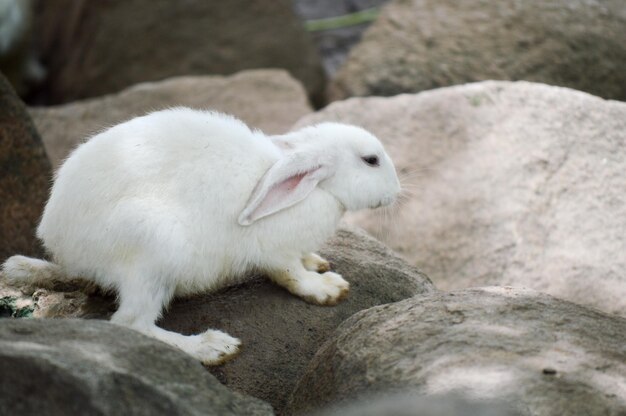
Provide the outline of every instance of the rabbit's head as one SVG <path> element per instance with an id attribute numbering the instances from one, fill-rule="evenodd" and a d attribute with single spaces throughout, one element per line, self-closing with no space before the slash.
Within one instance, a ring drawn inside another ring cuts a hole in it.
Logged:
<path id="1" fill-rule="evenodd" d="M 323 123 L 280 136 L 271 137 L 272 141 L 283 150 L 283 155 L 260 179 L 239 218 L 240 225 L 249 225 L 259 219 L 289 207 L 303 200 L 318 186 L 333 195 L 346 210 L 357 210 L 388 205 L 394 202 L 400 190 L 400 185 L 393 163 L 376 137 L 359 127 L 336 123 Z"/>

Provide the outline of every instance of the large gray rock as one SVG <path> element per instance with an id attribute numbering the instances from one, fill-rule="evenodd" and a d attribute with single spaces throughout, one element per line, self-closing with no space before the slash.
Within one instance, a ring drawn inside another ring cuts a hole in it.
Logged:
<path id="1" fill-rule="evenodd" d="M 60 103 L 113 93 L 140 82 L 160 80 L 174 76 L 219 74 L 226 75 L 247 69 L 262 68 L 284 68 L 304 84 L 310 95 L 320 103 L 324 86 L 324 74 L 319 55 L 300 21 L 293 12 L 290 0 L 238 0 L 222 1 L 188 0 L 182 2 L 166 0 L 109 0 L 105 2 L 85 0 L 53 0 L 39 2 L 35 23 L 39 37 L 39 46 L 49 70 L 43 98 L 46 103 Z"/>
<path id="2" fill-rule="evenodd" d="M 305 89 L 284 70 L 251 70 L 226 77 L 218 76 L 191 76 L 174 78 L 159 82 L 138 84 L 119 93 L 58 106 L 30 108 L 30 112 L 38 128 L 42 132 L 43 140 L 52 163 L 56 167 L 65 159 L 71 150 L 88 137 L 102 129 L 137 116 L 153 111 L 176 106 L 183 106 L 214 110 L 234 115 L 253 127 L 270 134 L 283 133 L 299 118 L 311 112 Z"/>
<path id="3" fill-rule="evenodd" d="M 340 99 L 351 96 L 383 95 L 387 96 L 482 80 L 527 80 L 574 88 L 607 98 L 626 100 L 626 10 L 623 0 L 554 0 L 532 1 L 502 0 L 496 1 L 474 0 L 395 0 L 383 9 L 383 13 L 365 34 L 362 42 L 353 49 L 347 61 L 331 85 L 330 99 Z"/>
<path id="4" fill-rule="evenodd" d="M 524 82 L 484 82 L 389 98 L 356 98 L 336 103 L 300 121 L 298 126 L 329 120 L 359 124 L 374 132 L 385 144 L 407 186 L 407 196 L 388 221 L 373 213 L 360 214 L 351 220 L 378 236 L 412 263 L 417 265 L 442 289 L 487 285 L 517 285 L 529 287 L 580 303 L 626 315 L 626 104 L 602 99 L 572 90 Z"/>
<path id="5" fill-rule="evenodd" d="M 42 141 L 24 105 L 4 76 L 0 72 L 0 263 L 10 256 L 17 253 L 35 255 L 42 253 L 42 249 L 35 236 L 35 228 L 42 213 L 44 204 L 48 193 L 51 170 Z"/>
<path id="6" fill-rule="evenodd" d="M 0 327 L 0 414 L 29 416 L 52 415 L 273 415 L 271 407 L 259 400 L 231 391 L 222 385 L 191 357 L 165 344 L 124 328 L 101 321 L 73 320 L 1 319 Z"/>
<path id="7" fill-rule="evenodd" d="M 514 411 L 532 416 L 555 415 L 626 415 L 626 319 L 587 308 L 526 289 L 492 287 L 445 293 L 435 293 L 369 309 L 355 315 L 341 325 L 331 339 L 318 351 L 293 394 L 286 414 L 302 414 L 328 403 L 342 402 L 364 394 L 370 397 L 379 394 L 410 390 L 427 397 L 455 393 L 477 400 L 493 400 L 510 404 Z"/>
<path id="8" fill-rule="evenodd" d="M 243 284 L 212 294 L 200 294 L 192 298 L 175 300 L 159 324 L 165 328 L 186 334 L 202 332 L 208 328 L 217 328 L 241 339 L 243 343 L 242 353 L 222 366 L 209 368 L 227 386 L 267 401 L 280 413 L 294 385 L 317 350 L 342 321 L 359 311 L 378 305 L 401 300 L 419 294 L 432 292 L 434 288 L 428 278 L 402 260 L 382 244 L 360 231 L 352 229 L 342 229 L 320 252 L 330 261 L 333 270 L 342 274 L 351 285 L 348 297 L 335 306 L 326 307 L 309 304 L 259 276 Z M 4 292 L 9 302 L 8 308 L 11 315 L 60 316 L 66 313 L 74 317 L 108 318 L 114 310 L 113 299 L 94 295 L 87 296 L 78 292 L 75 287 L 68 287 L 66 293 L 55 292 L 55 287 L 14 293 L 0 287 L 0 298 Z"/>

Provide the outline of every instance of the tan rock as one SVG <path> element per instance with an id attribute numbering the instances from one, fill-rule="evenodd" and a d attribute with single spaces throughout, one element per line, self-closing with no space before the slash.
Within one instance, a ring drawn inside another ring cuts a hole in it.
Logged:
<path id="1" fill-rule="evenodd" d="M 327 120 L 358 124 L 374 132 L 385 143 L 401 175 L 406 176 L 408 196 L 387 220 L 374 212 L 353 216 L 351 220 L 378 236 L 428 274 L 439 288 L 448 289 L 482 285 L 508 285 L 525 286 L 610 312 L 626 313 L 626 104 L 602 99 L 572 90 L 524 82 L 483 82 L 388 98 L 355 98 L 335 103 L 297 123 L 301 126 Z"/>
<path id="2" fill-rule="evenodd" d="M 626 10 L 623 0 L 555 0 L 533 1 L 501 0 L 495 1 L 473 0 L 394 0 L 385 7 L 378 19 L 365 34 L 361 43 L 354 48 L 330 87 L 330 98 L 334 100 L 354 96 L 388 96 L 483 80 L 526 80 L 568 87 L 588 92 L 602 97 L 626 100 Z"/>
<path id="3" fill-rule="evenodd" d="M 117 94 L 51 107 L 32 107 L 30 112 L 38 128 L 42 133 L 44 143 L 51 161 L 56 168 L 73 148 L 89 136 L 106 127 L 148 112 L 175 106 L 184 106 L 211 109 L 235 115 L 251 126 L 267 133 L 280 133 L 285 131 L 297 120 L 311 111 L 304 88 L 283 70 L 254 70 L 239 73 L 228 77 L 216 76 L 191 76 L 174 78 L 159 82 L 138 84 Z"/>

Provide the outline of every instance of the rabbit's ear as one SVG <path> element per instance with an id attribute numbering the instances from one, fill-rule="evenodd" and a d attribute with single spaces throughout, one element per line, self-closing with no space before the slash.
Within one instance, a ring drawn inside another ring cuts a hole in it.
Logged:
<path id="1" fill-rule="evenodd" d="M 238 219 L 240 225 L 249 225 L 257 220 L 292 206 L 306 198 L 309 193 L 313 191 L 319 182 L 329 177 L 332 171 L 328 163 L 323 163 L 317 158 L 304 152 L 296 152 L 287 155 L 275 163 L 264 175 L 257 184 Z"/>

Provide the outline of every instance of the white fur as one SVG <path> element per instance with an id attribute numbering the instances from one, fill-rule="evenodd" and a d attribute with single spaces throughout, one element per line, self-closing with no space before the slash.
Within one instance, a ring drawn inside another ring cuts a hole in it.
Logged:
<path id="1" fill-rule="evenodd" d="M 61 280 L 66 277 L 58 265 L 43 260 L 35 259 L 19 255 L 15 255 L 5 261 L 2 269 L 8 283 L 14 286 L 19 286 L 33 284 L 45 284 L 55 280 Z"/>
<path id="2" fill-rule="evenodd" d="M 329 263 L 313 253 L 333 234 L 344 211 L 380 206 L 393 202 L 400 189 L 393 165 L 377 138 L 360 128 L 334 123 L 325 123 L 280 136 L 269 137 L 226 115 L 183 108 L 175 108 L 136 118 L 100 133 L 76 149 L 59 170 L 37 234 L 58 265 L 67 276 L 83 276 L 119 293 L 120 308 L 111 321 L 128 326 L 177 346 L 207 363 L 216 363 L 236 352 L 239 341 L 221 332 L 210 330 L 201 335 L 185 336 L 169 332 L 155 326 L 154 322 L 174 295 L 186 295 L 219 288 L 237 282 L 251 269 L 262 270 L 274 281 L 310 301 L 322 304 L 334 304 L 347 293 L 348 283 L 337 274 L 326 271 Z M 10 280 L 17 264 L 25 271 L 24 257 L 14 257 L 5 262 L 4 271 Z M 360 157 L 376 154 L 380 159 L 380 167 L 368 166 Z M 291 181 L 282 182 L 290 173 L 305 176 L 294 190 Z M 309 176 L 319 174 L 321 168 L 325 173 L 311 188 Z M 252 215 L 259 206 L 272 213 L 256 218 Z M 265 185 L 266 200 L 256 197 Z M 41 276 L 42 263 L 32 263 Z"/>

